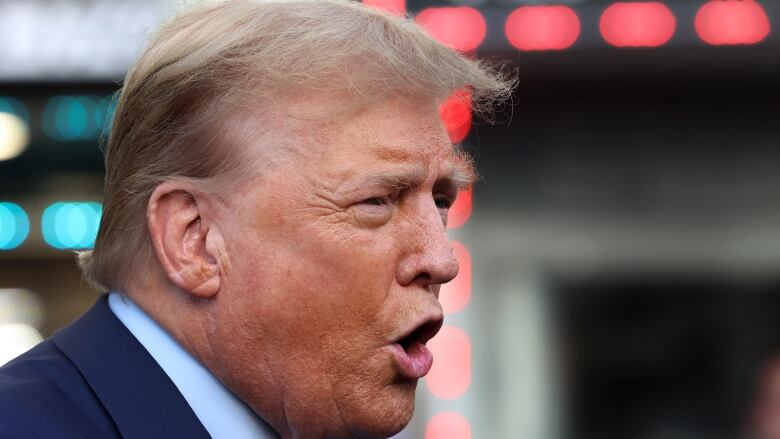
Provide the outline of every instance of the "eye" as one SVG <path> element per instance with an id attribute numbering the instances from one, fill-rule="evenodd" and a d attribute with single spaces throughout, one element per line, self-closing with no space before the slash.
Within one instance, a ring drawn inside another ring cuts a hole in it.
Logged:
<path id="1" fill-rule="evenodd" d="M 390 202 L 389 197 L 373 197 L 362 201 L 361 204 L 364 204 L 372 206 L 381 206 L 387 204 Z"/>
<path id="2" fill-rule="evenodd" d="M 361 224 L 368 227 L 377 227 L 388 222 L 392 216 L 393 210 L 393 204 L 395 200 L 391 194 L 387 196 L 373 197 L 367 198 L 357 202 L 353 206 L 356 220 Z"/>
<path id="3" fill-rule="evenodd" d="M 452 198 L 448 196 L 438 196 L 434 198 L 435 203 L 438 209 L 443 209 L 445 210 L 451 208 L 451 207 L 453 203 L 454 202 Z"/>
<path id="4" fill-rule="evenodd" d="M 391 211 L 390 207 L 394 203 L 396 196 L 391 194 L 386 196 L 370 197 L 356 203 L 355 205 L 361 212 L 372 215 L 377 215 L 382 216 Z"/>

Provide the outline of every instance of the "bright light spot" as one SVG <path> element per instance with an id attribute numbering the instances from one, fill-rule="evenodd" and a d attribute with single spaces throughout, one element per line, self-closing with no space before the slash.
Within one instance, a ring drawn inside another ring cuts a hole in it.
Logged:
<path id="1" fill-rule="evenodd" d="M 450 400 L 462 396 L 469 387 L 471 380 L 471 344 L 468 336 L 462 329 L 452 326 L 444 325 L 438 335 L 428 342 L 427 346 L 433 354 L 434 360 L 433 365 L 425 380 L 430 392 L 440 398 Z"/>
<path id="2" fill-rule="evenodd" d="M 611 5 L 603 12 L 599 23 L 601 34 L 608 43 L 617 47 L 658 47 L 669 41 L 675 32 L 676 20 L 672 12 L 666 5 L 656 2 L 620 2 Z"/>
<path id="3" fill-rule="evenodd" d="M 446 129 L 451 142 L 458 143 L 465 139 L 471 128 L 471 123 L 472 119 L 471 112 L 471 93 L 467 90 L 463 89 L 455 92 L 439 106 L 440 116 Z"/>
<path id="4" fill-rule="evenodd" d="M 362 0 L 362 3 L 370 7 L 376 8 L 390 13 L 394 15 L 402 16 L 406 16 L 406 4 L 405 0 Z"/>
<path id="5" fill-rule="evenodd" d="M 755 44 L 765 39 L 770 32 L 770 22 L 764 9 L 756 1 L 748 0 L 713 0 L 703 5 L 696 14 L 695 23 L 696 32 L 700 38 L 708 44 L 719 45 Z"/>
<path id="6" fill-rule="evenodd" d="M 0 366 L 26 351 L 41 341 L 42 337 L 35 328 L 43 321 L 43 307 L 39 298 L 29 291 L 16 288 L 2 288 L 0 292 Z"/>
<path id="7" fill-rule="evenodd" d="M 13 203 L 7 202 L 0 202 L 0 250 L 10 250 L 16 248 L 24 242 L 29 233 L 29 218 L 23 209 L 19 206 Z"/>
<path id="8" fill-rule="evenodd" d="M 572 46 L 576 41 L 580 33 L 580 22 L 578 16 L 571 8 L 564 6 L 524 6 L 518 8 L 511 13 L 507 19 L 505 27 L 505 33 L 510 43 L 518 49 L 527 51 L 542 50 L 561 50 Z"/>
<path id="9" fill-rule="evenodd" d="M 415 19 L 428 33 L 444 45 L 461 52 L 469 52 L 477 49 L 485 38 L 487 27 L 484 17 L 476 9 L 469 7 L 435 7 L 422 10 Z"/>
<path id="10" fill-rule="evenodd" d="M 23 323 L 37 328 L 43 322 L 43 305 L 40 299 L 30 291 L 18 288 L 0 288 L 0 324 L 15 323 Z"/>
<path id="11" fill-rule="evenodd" d="M 17 323 L 10 323 L 6 324 L 0 324 L 0 366 L 15 358 L 30 349 L 42 340 L 41 334 L 33 327 L 25 324 Z"/>
<path id="12" fill-rule="evenodd" d="M 441 412 L 432 417 L 427 424 L 425 434 L 425 439 L 472 439 L 471 425 L 463 415 L 453 412 Z"/>
<path id="13" fill-rule="evenodd" d="M 29 132 L 26 124 L 22 118 L 12 113 L 0 112 L 0 161 L 12 159 L 20 155 L 25 150 L 29 143 Z"/>
<path id="14" fill-rule="evenodd" d="M 439 300 L 444 310 L 445 314 L 451 314 L 462 310 L 469 303 L 472 293 L 472 263 L 471 256 L 467 247 L 460 242 L 454 241 L 452 243 L 455 254 L 459 264 L 459 272 L 455 279 L 441 286 Z"/>
<path id="15" fill-rule="evenodd" d="M 44 210 L 42 218 L 42 231 L 45 242 L 54 247 L 60 249 L 89 248 L 93 247 L 97 234 L 102 213 L 102 207 L 99 203 L 89 202 L 59 202 L 51 205 Z"/>

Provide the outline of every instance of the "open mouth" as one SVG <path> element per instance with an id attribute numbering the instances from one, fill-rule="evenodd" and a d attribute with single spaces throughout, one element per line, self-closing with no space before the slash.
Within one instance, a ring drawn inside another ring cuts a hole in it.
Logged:
<path id="1" fill-rule="evenodd" d="M 442 326 L 444 319 L 440 316 L 435 316 L 427 319 L 420 323 L 390 346 L 395 357 L 398 370 L 405 377 L 411 379 L 418 379 L 423 377 L 429 372 L 433 362 L 433 355 L 425 344 L 438 333 Z"/>
<path id="2" fill-rule="evenodd" d="M 408 354 L 410 349 L 418 344 L 424 345 L 439 332 L 443 323 L 443 319 L 439 318 L 434 318 L 424 322 L 415 328 L 411 333 L 401 339 L 397 342 Z"/>

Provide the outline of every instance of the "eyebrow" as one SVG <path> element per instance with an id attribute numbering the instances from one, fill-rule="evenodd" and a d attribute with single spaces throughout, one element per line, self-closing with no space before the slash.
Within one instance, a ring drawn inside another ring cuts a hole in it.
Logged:
<path id="1" fill-rule="evenodd" d="M 391 171 L 382 171 L 369 175 L 360 181 L 360 186 L 378 186 L 395 189 L 410 189 L 420 186 L 424 181 L 426 177 L 426 171 L 422 166 L 416 165 L 408 168 Z"/>
<path id="2" fill-rule="evenodd" d="M 459 191 L 470 186 L 475 182 L 477 174 L 471 158 L 468 154 L 462 151 L 458 145 L 451 145 L 453 156 L 443 164 L 443 173 L 436 183 L 449 182 Z M 391 171 L 369 176 L 363 180 L 361 185 L 378 185 L 391 188 L 413 188 L 421 185 L 427 175 L 425 168 L 421 165 L 416 164 L 412 167 L 408 167 L 399 171 Z M 370 149 L 378 160 L 402 163 L 418 162 L 418 158 L 414 152 L 407 149 L 384 145 L 372 144 Z"/>
<path id="3" fill-rule="evenodd" d="M 462 150 L 459 144 L 451 144 L 452 155 L 441 165 L 442 176 L 438 181 L 450 181 L 458 191 L 463 190 L 473 185 L 478 177 L 471 155 Z"/>
<path id="4" fill-rule="evenodd" d="M 427 171 L 422 165 L 415 165 L 410 167 L 406 167 L 402 169 L 385 171 L 378 171 L 363 178 L 354 187 L 379 187 L 397 190 L 404 189 L 414 189 L 422 185 L 427 177 Z M 462 190 L 473 184 L 475 178 L 473 168 L 468 162 L 453 161 L 449 163 L 444 174 L 440 175 L 434 185 L 442 188 L 442 184 L 449 186 L 458 191 Z"/>
<path id="5" fill-rule="evenodd" d="M 449 161 L 447 169 L 448 179 L 454 183 L 458 190 L 462 190 L 467 188 L 474 184 L 477 179 L 477 174 L 476 169 L 470 156 L 455 146 L 455 155 L 453 160 Z"/>

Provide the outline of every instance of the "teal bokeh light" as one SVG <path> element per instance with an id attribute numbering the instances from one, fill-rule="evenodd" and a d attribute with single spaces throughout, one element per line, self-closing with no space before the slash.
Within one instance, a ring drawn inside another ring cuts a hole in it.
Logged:
<path id="1" fill-rule="evenodd" d="M 22 244 L 29 234 L 29 218 L 23 209 L 19 206 L 13 203 L 7 202 L 0 202 L 0 250 L 10 250 L 15 248 Z"/>
<path id="2" fill-rule="evenodd" d="M 94 202 L 57 202 L 46 208 L 43 213 L 41 227 L 44 241 L 53 247 L 60 249 L 92 248 L 96 238 L 102 213 L 102 205 Z"/>
<path id="3" fill-rule="evenodd" d="M 74 141 L 94 139 L 104 132 L 113 115 L 115 104 L 113 96 L 102 97 L 81 95 L 79 96 L 57 96 L 50 99 L 44 108 L 43 117 L 43 130 L 50 137 L 59 141 Z"/>
<path id="4" fill-rule="evenodd" d="M 96 107 L 94 115 L 94 119 L 96 124 L 99 128 L 101 135 L 107 135 L 110 131 L 117 103 L 117 95 L 110 95 L 99 99 L 96 103 Z"/>
<path id="5" fill-rule="evenodd" d="M 24 120 L 27 125 L 29 125 L 29 113 L 27 109 L 24 104 L 20 101 L 14 98 L 4 96 L 0 96 L 0 112 L 10 113 L 14 114 Z"/>

